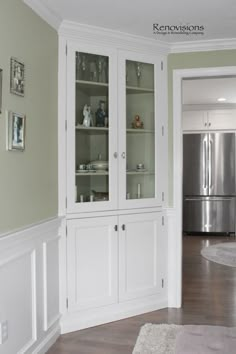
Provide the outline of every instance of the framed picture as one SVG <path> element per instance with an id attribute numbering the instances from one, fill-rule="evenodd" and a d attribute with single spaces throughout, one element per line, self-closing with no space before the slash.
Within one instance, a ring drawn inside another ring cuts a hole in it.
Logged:
<path id="1" fill-rule="evenodd" d="M 17 95 L 24 96 L 25 88 L 25 67 L 24 63 L 21 62 L 15 58 L 11 58 L 10 67 L 10 72 L 11 70 L 10 77 L 10 92 Z"/>
<path id="2" fill-rule="evenodd" d="M 8 119 L 8 150 L 16 150 L 23 151 L 25 148 L 25 115 L 20 114 L 12 112 L 9 112 Z"/>
<path id="3" fill-rule="evenodd" d="M 0 115 L 2 112 L 2 69 L 0 69 Z"/>

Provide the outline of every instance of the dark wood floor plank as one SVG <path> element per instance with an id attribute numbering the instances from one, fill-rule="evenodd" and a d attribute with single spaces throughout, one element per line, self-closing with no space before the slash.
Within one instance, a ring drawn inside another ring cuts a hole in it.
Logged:
<path id="1" fill-rule="evenodd" d="M 127 319 L 91 328 L 63 335 L 57 341 L 47 354 L 131 354 L 141 326 L 146 323 L 164 323 L 187 324 L 202 324 L 232 326 L 236 326 L 236 269 L 211 262 L 201 257 L 200 252 L 201 248 L 208 244 L 216 244 L 214 243 L 233 241 L 232 238 L 209 236 L 211 237 L 185 236 L 183 244 L 183 308 L 179 309 L 165 309 L 137 316 Z"/>

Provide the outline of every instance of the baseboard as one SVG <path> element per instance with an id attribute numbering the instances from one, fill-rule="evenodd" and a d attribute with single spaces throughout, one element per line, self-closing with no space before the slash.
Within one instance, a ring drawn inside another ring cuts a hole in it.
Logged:
<path id="1" fill-rule="evenodd" d="M 162 298 L 157 298 L 157 294 L 156 296 L 150 296 L 146 298 L 138 299 L 133 300 L 122 303 L 115 304 L 104 307 L 92 309 L 84 311 L 80 311 L 75 313 L 68 313 L 63 316 L 61 320 L 61 332 L 62 334 L 71 332 L 95 326 L 107 323 L 150 312 L 162 309 L 168 307 L 168 303 L 167 296 Z"/>
<path id="2" fill-rule="evenodd" d="M 56 327 L 48 333 L 48 334 L 32 352 L 32 354 L 45 354 L 49 349 L 56 341 L 59 338 L 60 334 L 60 327 L 59 322 Z"/>

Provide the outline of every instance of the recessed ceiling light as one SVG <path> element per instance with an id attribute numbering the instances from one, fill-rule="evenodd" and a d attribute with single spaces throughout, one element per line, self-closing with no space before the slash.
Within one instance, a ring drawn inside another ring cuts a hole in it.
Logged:
<path id="1" fill-rule="evenodd" d="M 220 102 L 225 102 L 226 100 L 226 98 L 222 97 L 221 97 L 216 100 Z"/>

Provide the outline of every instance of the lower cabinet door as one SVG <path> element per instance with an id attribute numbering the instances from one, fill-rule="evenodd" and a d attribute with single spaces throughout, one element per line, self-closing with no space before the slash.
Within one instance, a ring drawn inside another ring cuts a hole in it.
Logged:
<path id="1" fill-rule="evenodd" d="M 167 236 L 164 232 L 164 220 L 161 213 L 149 213 L 145 214 L 140 214 L 121 216 L 119 218 L 120 229 L 119 238 L 119 302 L 147 296 L 159 293 L 163 285 L 164 263 L 167 258 Z"/>
<path id="2" fill-rule="evenodd" d="M 117 217 L 105 217 L 69 220 L 67 223 L 67 261 L 68 283 L 68 311 L 76 311 L 88 309 L 115 303 L 118 301 L 118 232 L 114 230 L 117 223 Z"/>

